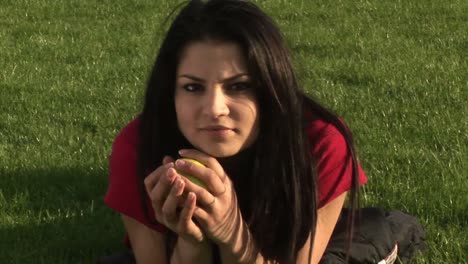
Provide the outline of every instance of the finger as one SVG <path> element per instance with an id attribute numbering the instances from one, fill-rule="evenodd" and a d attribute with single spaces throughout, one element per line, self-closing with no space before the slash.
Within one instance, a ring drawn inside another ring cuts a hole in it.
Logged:
<path id="1" fill-rule="evenodd" d="M 202 208 L 198 207 L 194 209 L 193 216 L 199 224 L 203 227 L 209 226 L 210 224 L 210 220 L 211 218 L 209 213 Z"/>
<path id="2" fill-rule="evenodd" d="M 183 149 L 179 151 L 179 153 L 182 157 L 194 159 L 200 162 L 206 166 L 207 167 L 212 169 L 220 178 L 223 182 L 224 182 L 226 175 L 223 168 L 218 161 L 214 158 L 200 151 L 193 149 Z"/>
<path id="3" fill-rule="evenodd" d="M 171 156 L 165 155 L 167 156 L 164 156 L 162 163 L 164 165 L 171 162 L 174 162 L 174 160 Z"/>
<path id="4" fill-rule="evenodd" d="M 179 220 L 180 225 L 180 229 L 185 230 L 185 232 L 200 242 L 204 240 L 204 236 L 200 228 L 194 223 L 192 219 L 194 212 L 196 208 L 196 197 L 194 193 L 193 192 L 189 192 L 183 208 L 181 212 Z"/>
<path id="5" fill-rule="evenodd" d="M 153 189 L 148 193 L 150 199 L 158 221 L 160 222 L 163 220 L 162 215 L 163 215 L 162 211 L 162 207 L 170 191 L 175 180 L 176 175 L 177 175 L 174 169 L 170 168 L 161 178 Z"/>
<path id="6" fill-rule="evenodd" d="M 173 168 L 174 167 L 174 163 L 171 162 L 164 165 L 160 166 L 149 175 L 145 178 L 144 182 L 145 188 L 148 194 L 149 194 L 161 177 L 161 176 L 165 174 L 169 168 Z"/>
<path id="7" fill-rule="evenodd" d="M 197 165 L 192 162 L 181 159 L 175 161 L 175 166 L 178 172 L 182 172 L 193 176 L 205 183 L 208 188 L 211 192 L 215 194 L 219 194 L 223 192 L 226 188 L 220 178 L 212 169 Z"/>
<path id="8" fill-rule="evenodd" d="M 192 192 L 196 195 L 198 203 L 199 204 L 205 208 L 211 207 L 215 198 L 214 195 L 204 188 L 194 183 L 188 179 L 182 176 L 181 176 L 185 183 L 185 191 Z"/>
<path id="9" fill-rule="evenodd" d="M 164 203 L 162 207 L 162 212 L 165 223 L 169 226 L 173 224 L 173 223 L 177 221 L 177 214 L 176 212 L 179 201 L 184 190 L 184 182 L 180 177 L 176 177 L 172 186 L 171 190 Z"/>

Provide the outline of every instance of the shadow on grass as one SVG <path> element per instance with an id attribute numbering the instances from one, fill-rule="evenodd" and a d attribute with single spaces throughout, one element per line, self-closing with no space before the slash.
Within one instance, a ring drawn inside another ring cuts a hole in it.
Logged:
<path id="1" fill-rule="evenodd" d="M 29 170 L 25 169 L 1 171 L 0 184 L 0 254 L 2 258 L 1 263 L 94 263 L 98 256 L 105 255 L 122 249 L 123 228 L 118 215 L 104 205 L 103 199 L 107 186 L 107 169 L 92 169 L 84 167 L 69 167 L 67 168 L 53 168 Z"/>

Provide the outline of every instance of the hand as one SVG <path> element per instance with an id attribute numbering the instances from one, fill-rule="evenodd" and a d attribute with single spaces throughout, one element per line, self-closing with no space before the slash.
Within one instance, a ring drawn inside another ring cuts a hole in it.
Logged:
<path id="1" fill-rule="evenodd" d="M 220 164 L 216 159 L 196 150 L 181 150 L 179 153 L 182 157 L 194 159 L 204 164 L 206 167 L 199 166 L 195 164 L 180 159 L 175 162 L 177 170 L 187 173 L 202 180 L 208 187 L 208 189 L 203 188 L 182 176 L 185 183 L 185 189 L 194 193 L 198 202 L 196 210 L 194 212 L 194 216 L 204 233 L 214 242 L 222 245 L 230 243 L 238 228 L 243 222 L 238 206 L 236 194 L 231 181 Z"/>
<path id="2" fill-rule="evenodd" d="M 196 195 L 190 191 L 185 199 L 184 195 L 185 183 L 175 170 L 172 157 L 166 156 L 163 160 L 163 165 L 159 167 L 148 176 L 144 181 L 145 187 L 152 204 L 155 214 L 156 220 L 163 224 L 177 234 L 181 238 L 188 241 L 196 242 L 200 242 L 204 240 L 204 236 L 200 228 L 192 220 L 196 205 Z M 179 213 L 178 207 L 183 206 Z"/>

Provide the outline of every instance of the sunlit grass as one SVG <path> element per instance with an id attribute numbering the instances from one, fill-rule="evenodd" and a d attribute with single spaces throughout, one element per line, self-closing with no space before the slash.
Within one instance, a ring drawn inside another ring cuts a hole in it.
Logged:
<path id="1" fill-rule="evenodd" d="M 118 216 L 102 204 L 107 182 L 107 163 L 113 137 L 139 111 L 145 82 L 155 54 L 165 18 L 176 4 L 172 1 L 16 1 L 4 0 L 0 8 L 0 247 L 1 263 L 93 263 L 97 257 L 121 249 L 122 227 Z M 285 33 L 302 86 L 345 119 L 353 130 L 361 162 L 370 180 L 362 195 L 364 205 L 403 210 L 417 216 L 427 230 L 428 249 L 420 263 L 466 263 L 468 248 L 468 199 L 467 192 L 468 150 L 468 96 L 467 33 L 468 3 L 464 1 L 439 2 L 435 1 L 297 1 L 257 1 L 276 20 Z"/>

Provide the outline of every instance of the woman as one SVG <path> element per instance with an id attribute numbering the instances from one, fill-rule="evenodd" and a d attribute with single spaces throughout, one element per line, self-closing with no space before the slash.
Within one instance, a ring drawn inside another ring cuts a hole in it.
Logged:
<path id="1" fill-rule="evenodd" d="M 146 90 L 144 107 L 140 116 L 125 127 L 115 140 L 110 162 L 110 183 L 105 202 L 121 214 L 137 263 L 319 263 L 337 221 L 347 194 L 352 208 L 356 207 L 358 186 L 366 182 L 366 177 L 358 164 L 350 133 L 339 118 L 316 102 L 306 97 L 298 86 L 286 47 L 280 32 L 274 22 L 251 2 L 230 0 L 213 0 L 209 1 L 190 1 L 178 14 L 166 35 L 159 52 Z M 206 189 L 194 183 L 182 175 L 191 174 L 206 184 Z M 198 166 L 181 158 L 190 158 L 200 162 L 205 166 Z"/>

